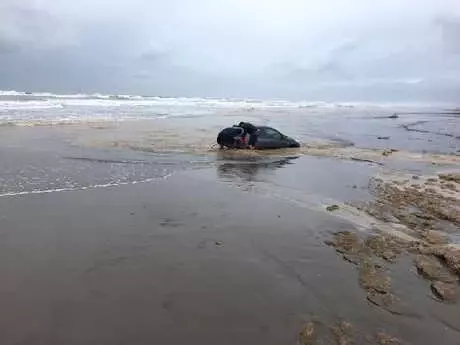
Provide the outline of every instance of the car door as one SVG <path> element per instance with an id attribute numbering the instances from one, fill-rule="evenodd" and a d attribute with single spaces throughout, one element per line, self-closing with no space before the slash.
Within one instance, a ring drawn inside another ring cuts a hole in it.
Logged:
<path id="1" fill-rule="evenodd" d="M 276 130 L 268 127 L 264 127 L 259 129 L 258 133 L 258 137 L 256 146 L 259 148 L 264 148 L 268 149 L 275 148 L 286 147 L 286 143 L 282 134 Z"/>

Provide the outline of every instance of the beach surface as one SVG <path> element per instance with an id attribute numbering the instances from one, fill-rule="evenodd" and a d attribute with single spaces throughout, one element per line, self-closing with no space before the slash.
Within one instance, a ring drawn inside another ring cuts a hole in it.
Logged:
<path id="1" fill-rule="evenodd" d="M 460 321 L 459 294 L 460 258 L 457 251 L 460 241 L 459 117 L 456 109 L 384 106 L 366 106 L 202 100 L 113 99 L 10 95 L 0 98 L 0 218 L 0 343 L 28 345 L 185 344 L 460 344 Z M 276 127 L 302 142 L 301 149 L 274 151 L 219 151 L 213 146 L 218 129 L 242 120 Z"/>

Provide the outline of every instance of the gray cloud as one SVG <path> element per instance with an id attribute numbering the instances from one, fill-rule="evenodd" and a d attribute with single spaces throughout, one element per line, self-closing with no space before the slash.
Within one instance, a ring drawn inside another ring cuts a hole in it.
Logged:
<path id="1" fill-rule="evenodd" d="M 445 47 L 447 52 L 454 54 L 460 54 L 460 17 L 457 18 L 453 17 L 445 17 L 443 18 L 438 18 L 437 22 L 441 28 L 442 32 L 443 43 Z"/>
<path id="2" fill-rule="evenodd" d="M 65 92 L 88 92 L 129 93 L 183 96 L 205 96 L 311 98 L 338 100 L 391 99 L 404 95 L 412 99 L 451 99 L 460 86 L 460 7 L 455 0 L 408 0 L 404 1 L 390 0 L 378 3 L 361 0 L 338 1 L 268 0 L 263 1 L 219 0 L 172 0 L 168 2 L 141 0 L 62 1 L 52 0 L 3 0 L 0 4 L 0 89 L 45 90 Z"/>
<path id="3" fill-rule="evenodd" d="M 2 40 L 0 37 L 0 55 L 6 54 L 10 54 L 17 53 L 20 51 L 20 46 L 14 42 L 4 39 Z"/>

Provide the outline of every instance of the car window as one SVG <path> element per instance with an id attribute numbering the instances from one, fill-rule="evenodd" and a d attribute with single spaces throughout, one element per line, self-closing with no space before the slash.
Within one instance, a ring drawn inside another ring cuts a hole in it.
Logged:
<path id="1" fill-rule="evenodd" d="M 271 128 L 264 128 L 259 135 L 265 138 L 274 139 L 278 139 L 278 140 L 282 138 L 281 134 L 277 131 Z"/>

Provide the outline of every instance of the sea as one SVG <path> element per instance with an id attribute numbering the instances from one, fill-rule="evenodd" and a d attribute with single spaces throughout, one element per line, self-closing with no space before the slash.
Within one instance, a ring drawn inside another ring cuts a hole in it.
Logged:
<path id="1" fill-rule="evenodd" d="M 132 95 L 80 94 L 60 94 L 37 92 L 0 91 L 0 196 L 73 190 L 85 188 L 101 188 L 126 183 L 138 183 L 166 177 L 181 169 L 193 169 L 228 162 L 229 157 L 222 158 L 216 147 L 216 136 L 221 129 L 242 121 L 271 126 L 301 142 L 302 147 L 296 151 L 251 155 L 236 158 L 241 162 L 254 161 L 266 165 L 286 158 L 303 156 L 313 149 L 352 147 L 357 150 L 383 150 L 389 148 L 405 152 L 427 154 L 459 155 L 460 114 L 455 104 L 391 103 L 334 103 L 318 101 L 303 101 L 247 99 L 163 97 Z"/>

